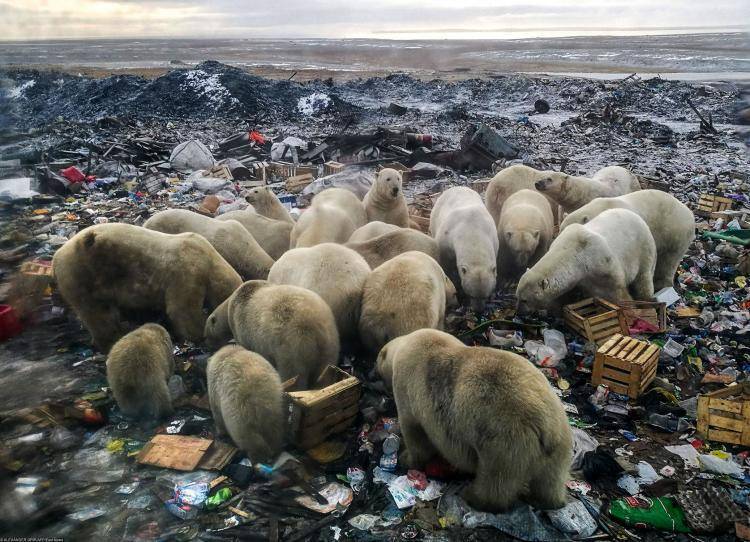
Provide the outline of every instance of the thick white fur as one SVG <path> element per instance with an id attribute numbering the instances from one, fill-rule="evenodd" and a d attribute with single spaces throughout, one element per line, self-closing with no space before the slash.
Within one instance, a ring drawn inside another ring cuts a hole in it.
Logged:
<path id="1" fill-rule="evenodd" d="M 356 252 L 342 245 L 331 243 L 323 243 L 312 247 L 292 249 L 284 254 L 272 267 L 268 277 L 269 282 L 277 284 L 288 284 L 306 288 L 318 294 L 328 303 L 335 317 L 341 340 L 353 339 L 357 333 L 360 314 L 362 290 L 371 270 L 366 261 Z"/>
<path id="2" fill-rule="evenodd" d="M 262 187 L 257 187 L 245 192 L 245 200 L 253 207 L 258 214 L 272 219 L 285 221 L 293 224 L 294 220 L 275 194 L 270 188 Z"/>
<path id="3" fill-rule="evenodd" d="M 616 197 L 595 199 L 566 217 L 561 226 L 561 231 L 573 224 L 584 224 L 608 209 L 620 208 L 629 210 L 639 215 L 649 227 L 656 245 L 657 259 L 654 277 L 654 286 L 656 290 L 672 286 L 676 270 L 695 236 L 695 218 L 691 210 L 685 205 L 668 193 L 656 190 L 642 190 Z"/>
<path id="4" fill-rule="evenodd" d="M 649 228 L 640 216 L 626 209 L 611 209 L 602 213 L 584 225 L 574 224 L 569 226 L 553 241 L 548 252 L 537 263 L 521 277 L 517 290 L 518 305 L 523 309 L 541 309 L 553 306 L 559 297 L 577 287 L 587 296 L 600 297 L 613 301 L 624 300 L 651 300 L 654 293 L 653 279 L 656 260 L 656 247 Z"/>
<path id="5" fill-rule="evenodd" d="M 303 212 L 292 230 L 290 247 L 295 248 L 308 247 L 327 242 L 338 243 L 344 243 L 349 239 L 356 229 L 367 223 L 367 215 L 363 204 L 351 191 L 340 188 L 328 188 L 315 196 L 309 209 Z"/>
<path id="6" fill-rule="evenodd" d="M 450 277 L 458 277 L 463 291 L 469 297 L 473 310 L 481 311 L 494 291 L 497 279 L 496 272 L 498 244 L 496 225 L 478 193 L 468 187 L 452 187 L 442 193 L 435 203 L 430 219 L 430 233 L 437 242 L 440 255 L 440 264 Z"/>
<path id="7" fill-rule="evenodd" d="M 407 251 L 418 251 L 426 254 L 437 260 L 439 256 L 437 242 L 429 236 L 419 231 L 408 228 L 398 228 L 394 231 L 388 232 L 363 242 L 349 242 L 345 245 L 359 253 L 373 269 L 394 257 Z"/>
<path id="8" fill-rule="evenodd" d="M 409 227 L 409 219 L 408 210 L 402 187 L 402 176 L 398 171 L 386 167 L 377 174 L 375 181 L 363 200 L 369 221 L 380 221 L 402 227 Z"/>
<path id="9" fill-rule="evenodd" d="M 361 315 L 359 325 L 360 336 L 364 344 L 372 351 L 377 351 L 390 340 L 422 328 L 443 329 L 446 306 L 457 305 L 455 288 L 435 259 L 421 252 L 411 251 L 399 255 L 381 265 L 373 270 L 364 285 Z"/>
<path id="10" fill-rule="evenodd" d="M 499 220 L 502 208 L 506 200 L 514 193 L 524 189 L 535 190 L 535 182 L 547 178 L 556 172 L 535 169 L 521 164 L 517 164 L 505 168 L 497 173 L 490 181 L 485 193 L 485 200 L 486 206 L 496 224 Z M 557 203 L 548 197 L 556 223 L 558 214 Z"/>
<path id="11" fill-rule="evenodd" d="M 591 178 L 573 176 L 562 173 L 553 173 L 547 178 L 535 182 L 535 188 L 556 201 L 566 213 L 572 212 L 598 197 L 614 197 L 641 190 L 637 177 L 625 168 L 618 166 L 608 166 L 600 170 Z"/>
<path id="12" fill-rule="evenodd" d="M 258 243 L 268 254 L 272 259 L 276 260 L 285 252 L 289 249 L 291 231 L 293 227 L 293 223 L 283 220 L 272 219 L 257 213 L 250 207 L 243 210 L 231 211 L 218 216 L 216 220 L 222 221 L 235 220 L 241 224 L 255 239 Z"/>
<path id="13" fill-rule="evenodd" d="M 366 241 L 384 234 L 399 230 L 401 227 L 394 225 L 379 221 L 372 221 L 354 231 L 348 241 L 352 243 L 357 243 Z"/>

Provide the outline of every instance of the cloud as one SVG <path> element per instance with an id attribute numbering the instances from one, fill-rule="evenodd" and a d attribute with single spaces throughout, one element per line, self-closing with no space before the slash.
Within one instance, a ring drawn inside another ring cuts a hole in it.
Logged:
<path id="1" fill-rule="evenodd" d="M 636 0 L 624 1 L 579 0 L 575 2 L 562 2 L 554 0 L 468 0 L 464 2 L 449 0 L 354 2 L 350 0 L 282 0 L 274 2 L 214 0 L 55 0 L 0 0 L 5 23 L 3 39 L 34 39 L 95 37 L 108 38 L 180 36 L 185 37 L 366 37 L 392 37 L 407 33 L 415 36 L 455 32 L 469 33 L 508 32 L 532 29 L 576 29 L 701 26 L 735 26 L 745 19 L 745 0 L 713 0 L 707 3 L 688 0 Z"/>

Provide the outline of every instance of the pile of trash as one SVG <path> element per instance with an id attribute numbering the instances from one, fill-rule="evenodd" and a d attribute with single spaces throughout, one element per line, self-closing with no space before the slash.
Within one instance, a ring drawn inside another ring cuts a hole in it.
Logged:
<path id="1" fill-rule="evenodd" d="M 513 76 L 487 82 L 465 82 L 479 94 L 513 89 L 514 112 L 486 114 L 476 108 L 453 108 L 472 94 L 456 95 L 457 86 L 436 81 L 423 83 L 401 76 L 350 83 L 342 92 L 371 93 L 372 102 L 348 100 L 359 117 L 344 129 L 331 126 L 324 111 L 340 103 L 325 83 L 317 87 L 250 79 L 257 85 L 233 86 L 220 65 L 209 63 L 151 81 L 155 94 L 192 81 L 191 98 L 160 114 L 154 97 L 151 110 L 165 119 L 122 117 L 143 82 L 124 77 L 118 99 L 106 117 L 91 119 L 96 107 L 75 114 L 75 101 L 40 116 L 40 130 L 3 134 L 0 179 L 0 375 L 5 391 L 0 406 L 0 531 L 20 536 L 132 540 L 490 540 L 507 536 L 530 541 L 589 539 L 648 540 L 750 538 L 750 341 L 749 160 L 734 131 L 717 126 L 733 93 L 722 90 L 690 98 L 702 116 L 713 110 L 715 133 L 701 129 L 701 121 L 683 100 L 693 128 L 661 140 L 629 121 L 623 131 L 605 107 L 596 110 L 589 97 L 605 91 L 599 82 Z M 172 417 L 156 425 L 134 423 L 121 415 L 106 384 L 105 356 L 91 349 L 90 338 L 56 293 L 51 268 L 52 254 L 81 228 L 107 222 L 140 224 L 157 211 L 177 206 L 212 216 L 247 206 L 242 192 L 256 186 L 268 186 L 295 215 L 321 189 L 340 185 L 364 194 L 378 166 L 400 169 L 413 219 L 423 219 L 435 194 L 457 183 L 482 191 L 493 170 L 517 163 L 584 174 L 610 162 L 631 165 L 645 186 L 669 191 L 698 212 L 698 236 L 678 271 L 675 287 L 659 292 L 654 303 L 622 309 L 623 335 L 658 347 L 653 366 L 634 398 L 622 381 L 603 379 L 598 369 L 607 341 L 594 342 L 563 317 L 520 318 L 511 292 L 499 292 L 482 315 L 461 308 L 447 315 L 447 330 L 468 344 L 512 350 L 539 366 L 563 402 L 575 439 L 566 507 L 544 512 L 523 504 L 499 514 L 473 510 L 460 496 L 470 479 L 437 457 L 420 472 L 400 464 L 401 433 L 393 401 L 372 376 L 373 360 L 357 351 L 344 353 L 337 384 L 354 406 L 345 426 L 292 443 L 273 464 L 253 463 L 225 440 L 216 438 L 206 394 L 205 371 L 209 352 L 193 344 L 175 345 L 176 373 L 168 385 L 176 408 Z M 283 102 L 278 117 L 238 126 L 236 120 L 195 120 L 191 108 L 210 107 L 248 117 L 253 92 L 259 92 L 257 115 Z M 442 111 L 422 115 L 404 100 L 416 84 L 447 100 Z M 618 86 L 639 93 L 697 91 L 685 83 L 628 80 Z M 577 103 L 579 121 L 548 125 L 534 120 L 567 103 Z M 23 89 L 28 108 L 42 107 L 44 84 Z M 96 100 L 94 82 L 63 76 L 64 85 L 79 85 Z M 621 111 L 638 106 L 640 100 L 628 96 L 616 102 Z M 586 94 L 593 116 L 581 109 L 575 85 Z"/>

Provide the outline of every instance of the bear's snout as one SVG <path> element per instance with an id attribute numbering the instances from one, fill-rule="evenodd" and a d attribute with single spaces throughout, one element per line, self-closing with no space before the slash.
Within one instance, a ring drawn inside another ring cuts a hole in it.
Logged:
<path id="1" fill-rule="evenodd" d="M 391 191 L 392 192 L 392 196 L 395 197 L 397 196 L 399 192 L 399 188 L 397 187 L 393 187 Z"/>
<path id="2" fill-rule="evenodd" d="M 536 189 L 541 191 L 545 189 L 549 183 L 550 179 L 541 179 L 543 180 L 536 181 L 534 185 Z"/>

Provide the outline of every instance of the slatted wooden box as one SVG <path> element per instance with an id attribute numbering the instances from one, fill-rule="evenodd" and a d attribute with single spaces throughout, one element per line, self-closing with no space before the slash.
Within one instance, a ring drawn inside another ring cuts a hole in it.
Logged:
<path id="1" fill-rule="evenodd" d="M 323 171 L 324 176 L 332 175 L 341 172 L 346 167 L 345 164 L 335 161 L 329 161 L 324 164 Z"/>
<path id="2" fill-rule="evenodd" d="M 290 426 L 292 434 L 292 442 L 301 449 L 309 449 L 326 440 L 329 436 L 342 432 L 353 424 L 359 409 L 358 403 L 361 395 L 361 382 L 355 377 L 334 366 L 329 365 L 316 384 L 321 389 L 288 392 L 287 396 L 291 399 L 291 415 Z"/>
<path id="3" fill-rule="evenodd" d="M 416 195 L 412 203 L 408 204 L 409 218 L 419 226 L 421 231 L 427 233 L 429 230 L 430 214 L 435 202 L 440 194 L 420 194 Z"/>
<path id="4" fill-rule="evenodd" d="M 643 301 L 624 300 L 618 301 L 618 305 L 622 308 L 628 328 L 632 327 L 636 319 L 642 319 L 654 325 L 658 330 L 652 333 L 662 333 L 666 331 L 667 324 L 666 319 L 666 303 Z"/>
<path id="5" fill-rule="evenodd" d="M 606 384 L 612 391 L 635 399 L 643 393 L 655 377 L 661 348 L 656 345 L 619 334 L 615 334 L 599 348 L 595 356 L 594 366 L 592 376 L 592 385 Z"/>
<path id="6" fill-rule="evenodd" d="M 589 341 L 598 344 L 602 344 L 613 335 L 617 333 L 628 336 L 628 328 L 622 308 L 601 298 L 588 298 L 578 302 L 564 306 L 563 311 L 564 321 L 569 328 Z"/>
<path id="7" fill-rule="evenodd" d="M 701 194 L 695 212 L 696 215 L 707 217 L 712 217 L 713 214 L 732 209 L 734 202 L 732 199 L 721 196 L 710 194 Z"/>
<path id="8" fill-rule="evenodd" d="M 697 432 L 709 440 L 746 446 L 750 446 L 750 383 L 745 383 L 699 396 L 698 403 Z"/>

